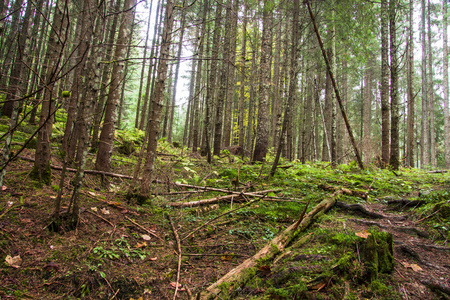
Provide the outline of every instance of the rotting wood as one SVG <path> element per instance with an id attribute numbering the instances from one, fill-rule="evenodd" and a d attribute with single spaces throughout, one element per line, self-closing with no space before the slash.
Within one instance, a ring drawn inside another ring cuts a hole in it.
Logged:
<path id="1" fill-rule="evenodd" d="M 268 260 L 272 260 L 278 253 L 283 252 L 292 239 L 300 232 L 304 230 L 312 223 L 315 218 L 329 210 L 336 202 L 336 197 L 342 193 L 342 191 L 337 191 L 330 196 L 330 197 L 323 200 L 311 211 L 306 215 L 297 228 L 297 221 L 291 225 L 275 238 L 252 257 L 246 260 L 240 265 L 229 272 L 217 281 L 211 285 L 204 291 L 197 295 L 197 299 L 204 300 L 209 299 L 213 299 L 222 292 L 221 287 L 228 286 L 232 289 L 238 288 L 238 286 L 249 280 L 254 273 L 251 270 L 256 267 L 257 263 L 260 259 Z M 229 290 L 224 292 L 232 294 L 234 290 Z"/>
<path id="2" fill-rule="evenodd" d="M 264 197 L 264 194 L 275 191 L 273 190 L 264 190 L 266 191 L 262 191 L 250 193 L 245 193 L 235 194 L 223 196 L 219 196 L 212 198 L 201 200 L 189 202 L 170 202 L 166 205 L 177 208 L 190 207 L 194 207 L 212 204 L 220 202 L 224 200 L 226 200 L 235 198 L 237 199 L 243 195 L 250 197 Z"/>
<path id="3" fill-rule="evenodd" d="M 376 222 L 358 219 L 347 219 L 350 221 L 370 226 L 376 226 L 380 228 L 381 229 L 385 229 L 385 230 L 389 229 L 394 230 L 399 232 L 403 232 L 407 234 L 414 235 L 416 235 L 420 237 L 428 238 L 429 234 L 414 227 L 406 227 L 390 226 L 386 226 L 382 224 L 380 224 Z"/>
<path id="4" fill-rule="evenodd" d="M 448 296 L 450 296 L 450 286 L 447 286 L 438 282 L 429 280 L 423 280 L 420 282 L 432 290 L 436 290 L 446 294 Z"/>
<path id="5" fill-rule="evenodd" d="M 318 186 L 318 187 L 324 190 L 334 192 L 338 190 L 342 190 L 343 194 L 351 196 L 354 196 L 359 197 L 363 199 L 367 199 L 367 193 L 362 191 L 351 190 L 346 188 L 340 188 L 329 185 L 323 184 L 322 184 Z"/>

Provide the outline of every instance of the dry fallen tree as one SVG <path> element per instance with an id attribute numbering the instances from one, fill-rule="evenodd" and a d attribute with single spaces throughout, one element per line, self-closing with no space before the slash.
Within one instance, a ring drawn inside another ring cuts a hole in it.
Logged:
<path id="1" fill-rule="evenodd" d="M 197 299 L 205 300 L 208 299 L 215 299 L 220 293 L 222 298 L 229 298 L 225 295 L 231 295 L 239 287 L 253 277 L 256 271 L 257 262 L 262 259 L 266 261 L 271 260 L 279 253 L 283 251 L 298 233 L 305 230 L 313 221 L 316 218 L 327 211 L 336 203 L 336 199 L 338 195 L 342 194 L 342 190 L 338 190 L 329 197 L 320 202 L 318 205 L 303 218 L 304 212 L 297 222 L 288 227 L 268 244 L 252 257 L 246 260 L 240 265 L 229 272 L 217 281 L 211 285 L 204 291 L 197 295 Z"/>

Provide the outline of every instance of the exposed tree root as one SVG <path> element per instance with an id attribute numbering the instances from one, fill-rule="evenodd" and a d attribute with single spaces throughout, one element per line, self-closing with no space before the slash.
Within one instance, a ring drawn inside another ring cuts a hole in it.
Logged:
<path id="1" fill-rule="evenodd" d="M 389 206 L 395 206 L 402 209 L 403 208 L 411 208 L 411 207 L 415 208 L 423 205 L 426 204 L 426 201 L 420 200 L 414 200 L 400 199 L 398 200 L 389 200 L 388 203 Z"/>
<path id="2" fill-rule="evenodd" d="M 337 207 L 342 208 L 349 211 L 361 216 L 366 217 L 368 217 L 374 219 L 382 219 L 387 217 L 384 215 L 369 211 L 362 206 L 363 205 L 355 204 L 347 204 L 339 201 L 335 203 Z"/>
<path id="3" fill-rule="evenodd" d="M 298 221 L 291 225 L 262 249 L 252 257 L 246 260 L 240 265 L 229 272 L 201 293 L 197 295 L 197 299 L 213 299 L 222 292 L 232 294 L 235 289 L 249 280 L 256 272 L 255 267 L 257 266 L 257 262 L 262 259 L 267 260 L 272 260 L 278 253 L 283 252 L 286 247 L 298 232 L 305 230 L 313 221 L 318 216 L 330 209 L 336 202 L 336 196 L 343 193 L 339 190 L 334 193 L 331 197 L 325 199 L 321 202 L 299 222 Z"/>
<path id="4" fill-rule="evenodd" d="M 353 221 L 352 222 L 364 224 L 370 226 L 376 226 L 380 228 L 381 229 L 391 229 L 402 232 L 412 235 L 416 235 L 420 237 L 425 237 L 425 238 L 429 237 L 429 234 L 414 227 L 405 227 L 387 226 L 377 223 L 377 222 L 358 219 L 349 219 L 349 221 Z"/>

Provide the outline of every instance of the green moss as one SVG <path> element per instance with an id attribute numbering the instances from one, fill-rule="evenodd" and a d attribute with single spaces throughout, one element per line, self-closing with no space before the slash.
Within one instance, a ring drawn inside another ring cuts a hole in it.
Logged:
<path id="1" fill-rule="evenodd" d="M 50 163 L 48 163 L 44 171 L 40 174 L 39 173 L 38 169 L 35 165 L 33 168 L 31 172 L 30 173 L 30 178 L 34 179 L 38 181 L 42 184 L 49 185 L 51 184 L 51 170 Z"/>
<path id="2" fill-rule="evenodd" d="M 394 267 L 393 252 L 393 239 L 391 233 L 375 231 L 371 231 L 371 233 L 366 240 L 363 251 L 364 255 L 364 259 L 368 270 L 368 274 L 371 281 L 378 279 L 378 273 L 391 273 Z"/>

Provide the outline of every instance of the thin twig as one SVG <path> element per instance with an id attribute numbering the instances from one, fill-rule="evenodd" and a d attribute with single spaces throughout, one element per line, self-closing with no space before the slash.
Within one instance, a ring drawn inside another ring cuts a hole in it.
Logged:
<path id="1" fill-rule="evenodd" d="M 182 258 L 181 243 L 179 237 L 179 236 L 173 223 L 172 219 L 170 215 L 167 215 L 168 220 L 169 219 L 177 244 L 178 252 L 178 260 L 177 277 L 176 281 L 175 292 L 173 298 L 173 300 L 175 300 L 177 295 L 179 285 L 181 269 L 181 262 Z"/>
<path id="2" fill-rule="evenodd" d="M 262 198 L 259 198 L 249 202 L 242 206 L 235 209 L 231 210 L 219 215 L 216 217 L 208 221 L 202 225 L 198 227 L 187 235 L 186 236 L 182 238 L 182 241 L 186 239 L 196 232 L 210 223 L 220 218 L 221 217 L 226 215 L 243 208 L 248 206 L 263 199 L 264 196 L 265 198 L 265 195 L 263 195 Z M 243 197 L 247 200 L 249 199 L 244 195 L 246 194 L 242 194 Z"/>
<path id="3" fill-rule="evenodd" d="M 164 243 L 166 242 L 160 237 L 154 233 L 137 223 L 131 219 L 129 217 L 125 216 L 126 219 L 135 225 L 138 226 L 138 227 L 151 235 L 152 235 L 160 240 Z"/>
<path id="4" fill-rule="evenodd" d="M 85 211 L 101 219 L 113 227 L 115 227 L 111 222 L 99 215 L 94 213 L 94 212 L 87 210 Z"/>

